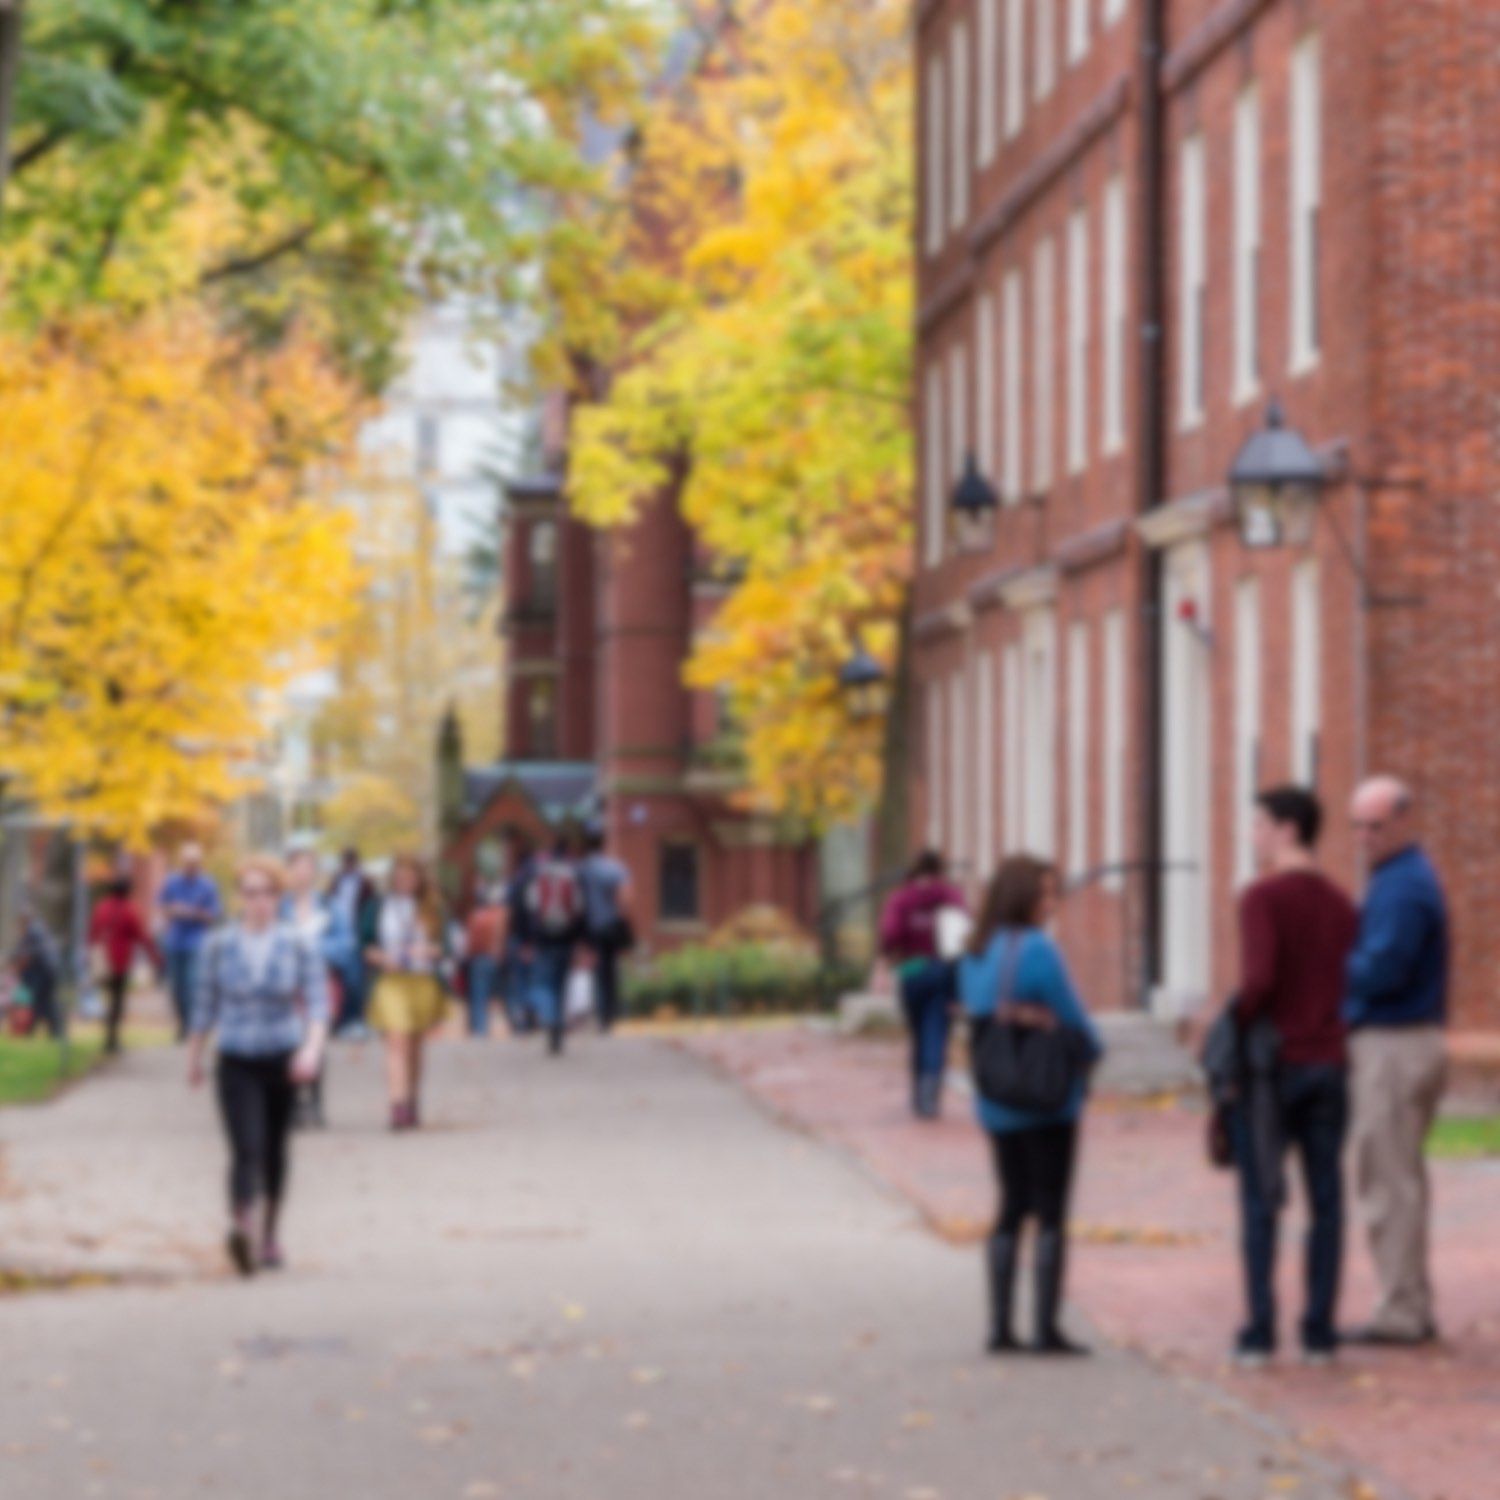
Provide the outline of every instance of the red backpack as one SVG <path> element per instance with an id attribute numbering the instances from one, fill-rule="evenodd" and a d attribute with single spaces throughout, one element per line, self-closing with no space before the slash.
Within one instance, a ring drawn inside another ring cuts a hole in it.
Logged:
<path id="1" fill-rule="evenodd" d="M 581 894 L 576 870 L 570 862 L 556 857 L 546 859 L 538 867 L 527 890 L 527 904 L 539 932 L 545 937 L 560 938 L 568 936 L 576 927 L 581 914 Z"/>

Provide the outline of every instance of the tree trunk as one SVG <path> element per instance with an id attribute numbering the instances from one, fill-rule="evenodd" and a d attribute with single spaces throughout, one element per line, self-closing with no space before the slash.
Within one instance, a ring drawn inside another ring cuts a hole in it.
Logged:
<path id="1" fill-rule="evenodd" d="M 9 175 L 11 155 L 10 140 L 12 118 L 20 63 L 24 0 L 0 0 L 0 220 L 3 220 L 4 194 Z"/>

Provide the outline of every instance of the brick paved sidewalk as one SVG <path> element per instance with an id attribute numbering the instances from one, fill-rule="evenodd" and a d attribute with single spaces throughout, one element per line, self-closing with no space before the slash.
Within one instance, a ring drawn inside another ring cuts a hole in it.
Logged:
<path id="1" fill-rule="evenodd" d="M 1500 1163 L 1444 1163 L 1436 1166 L 1436 1277 L 1446 1342 L 1430 1351 L 1347 1351 L 1332 1371 L 1306 1371 L 1287 1359 L 1267 1373 L 1247 1375 L 1230 1370 L 1225 1354 L 1241 1313 L 1231 1178 L 1203 1165 L 1201 1107 L 1188 1100 L 1132 1101 L 1098 1099 L 1088 1118 L 1074 1226 L 1078 1246 L 1070 1279 L 1073 1295 L 1103 1335 L 1170 1365 L 1222 1383 L 1233 1395 L 1286 1423 L 1306 1441 L 1378 1472 L 1419 1500 L 1495 1500 L 1500 1425 Z M 943 1122 L 921 1125 L 906 1113 L 902 1052 L 894 1042 L 844 1039 L 806 1026 L 774 1031 L 704 1033 L 683 1038 L 680 1045 L 728 1073 L 786 1122 L 846 1149 L 915 1204 L 935 1230 L 955 1240 L 978 1240 L 993 1213 L 993 1190 L 985 1140 L 971 1124 L 967 1096 L 951 1089 Z M 1289 1213 L 1281 1258 L 1283 1339 L 1289 1340 L 1299 1305 L 1300 1203 Z M 1370 1306 L 1372 1283 L 1361 1230 L 1351 1224 L 1343 1314 L 1357 1322 Z M 975 1301 L 975 1338 L 983 1312 Z"/>

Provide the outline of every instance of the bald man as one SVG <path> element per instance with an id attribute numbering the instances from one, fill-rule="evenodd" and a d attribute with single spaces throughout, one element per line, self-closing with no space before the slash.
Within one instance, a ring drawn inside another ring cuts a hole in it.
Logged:
<path id="1" fill-rule="evenodd" d="M 1435 869 L 1416 841 L 1413 795 L 1397 778 L 1381 776 L 1361 784 L 1351 803 L 1352 820 L 1370 870 L 1357 943 L 1349 959 L 1345 1017 L 1351 1029 L 1355 1185 L 1380 1284 L 1379 1301 L 1369 1324 L 1345 1336 L 1354 1342 L 1416 1346 L 1437 1337 L 1428 1261 L 1429 1191 L 1424 1147 L 1445 1084 L 1445 1028 L 1449 974 L 1449 924 L 1445 898 Z"/>

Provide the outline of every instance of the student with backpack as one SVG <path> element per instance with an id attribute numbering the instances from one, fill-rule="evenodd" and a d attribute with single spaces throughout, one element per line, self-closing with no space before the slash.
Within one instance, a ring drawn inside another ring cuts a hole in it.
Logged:
<path id="1" fill-rule="evenodd" d="M 525 888 L 526 925 L 529 942 L 534 955 L 531 967 L 531 1008 L 549 1034 L 549 1052 L 555 1056 L 563 1052 L 567 1020 L 564 1007 L 564 992 L 576 944 L 583 930 L 583 896 L 570 838 L 560 834 L 549 853 L 538 859 Z"/>

